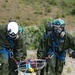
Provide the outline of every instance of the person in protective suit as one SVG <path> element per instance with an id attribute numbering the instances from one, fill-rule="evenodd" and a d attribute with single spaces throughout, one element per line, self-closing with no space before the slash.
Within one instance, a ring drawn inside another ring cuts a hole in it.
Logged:
<path id="1" fill-rule="evenodd" d="M 0 26 L 0 75 L 17 75 L 18 74 L 17 70 L 15 73 L 15 71 L 17 68 L 16 62 L 17 63 L 16 61 L 18 61 L 18 62 L 22 60 L 25 60 L 26 56 L 27 56 L 26 47 L 23 36 L 23 32 L 22 27 L 17 24 L 16 21 L 11 21 L 5 26 Z"/>
<path id="2" fill-rule="evenodd" d="M 75 37 L 71 35 L 71 34 L 66 31 L 65 30 L 65 23 L 62 19 L 58 18 L 60 19 L 55 19 L 53 22 L 52 32 L 47 35 L 46 40 L 45 49 L 43 50 L 46 50 L 42 53 L 45 54 L 45 57 L 50 59 L 47 60 L 47 61 L 49 69 L 49 71 L 48 75 L 60 75 L 62 73 L 65 61 L 66 54 L 66 50 L 70 48 L 73 50 L 75 50 Z"/>
<path id="3" fill-rule="evenodd" d="M 44 52 L 45 44 L 45 42 L 47 34 L 51 32 L 52 24 L 52 22 L 48 22 L 45 28 L 45 32 L 43 33 L 43 37 L 41 38 L 39 46 L 37 52 L 37 58 L 40 59 L 45 59 L 45 56 L 44 58 L 45 54 L 42 52 Z M 47 74 L 48 70 L 48 65 L 45 66 L 47 67 L 45 67 L 40 71 L 40 75 L 42 75 Z M 38 75 L 38 74 L 37 73 L 37 75 Z"/>

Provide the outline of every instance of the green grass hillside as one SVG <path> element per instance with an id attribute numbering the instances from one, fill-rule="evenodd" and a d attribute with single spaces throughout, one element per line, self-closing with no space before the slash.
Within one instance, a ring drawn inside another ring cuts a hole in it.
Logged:
<path id="1" fill-rule="evenodd" d="M 37 48 L 38 44 L 38 42 L 44 30 L 44 26 L 42 24 L 46 23 L 43 21 L 46 21 L 46 19 L 51 19 L 52 21 L 56 18 L 62 18 L 66 23 L 66 28 L 70 33 L 75 34 L 74 29 L 75 31 L 75 0 L 0 0 L 0 24 L 5 25 L 7 24 L 9 20 L 15 20 L 17 21 L 19 25 L 23 26 L 25 33 L 26 31 L 26 36 L 28 37 L 27 39 L 28 47 L 33 47 L 33 44 L 35 48 Z M 32 42 L 32 45 L 29 46 L 29 44 L 31 44 Z"/>
<path id="2" fill-rule="evenodd" d="M 75 0 L 0 0 L 0 22 L 1 24 L 5 24 L 10 20 L 15 19 L 20 25 L 25 26 L 36 25 L 40 25 L 42 21 L 46 18 L 50 18 L 51 17 L 53 19 L 60 17 L 62 18 L 68 23 L 72 25 L 74 25 L 75 21 L 74 18 L 75 20 Z"/>

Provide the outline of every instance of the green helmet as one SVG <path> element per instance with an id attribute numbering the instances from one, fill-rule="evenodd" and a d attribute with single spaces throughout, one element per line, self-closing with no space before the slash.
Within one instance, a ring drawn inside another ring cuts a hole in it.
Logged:
<path id="1" fill-rule="evenodd" d="M 62 19 L 58 18 L 60 19 L 55 19 L 53 22 L 54 25 L 58 25 L 62 27 L 64 27 L 65 23 Z"/>

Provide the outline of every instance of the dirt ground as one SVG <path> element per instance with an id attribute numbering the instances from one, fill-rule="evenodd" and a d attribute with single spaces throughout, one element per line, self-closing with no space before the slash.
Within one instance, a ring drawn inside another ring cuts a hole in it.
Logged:
<path id="1" fill-rule="evenodd" d="M 73 59 L 67 56 L 66 59 L 66 63 L 64 67 L 63 73 L 60 75 L 75 75 L 75 59 Z"/>
<path id="2" fill-rule="evenodd" d="M 73 59 L 67 56 L 66 58 L 66 62 L 64 68 L 64 69 L 61 75 L 75 75 L 75 59 Z M 36 50 L 27 50 L 28 55 L 27 58 L 35 59 L 36 57 Z M 36 75 L 36 73 L 33 74 L 29 73 L 25 74 L 28 75 Z M 21 72 L 20 71 L 18 75 L 25 75 Z"/>

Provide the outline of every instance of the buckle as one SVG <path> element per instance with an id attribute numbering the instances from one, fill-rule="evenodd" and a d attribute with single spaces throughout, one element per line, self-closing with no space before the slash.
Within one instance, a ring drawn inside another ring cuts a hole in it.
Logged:
<path id="1" fill-rule="evenodd" d="M 49 59 L 51 59 L 54 55 L 53 51 L 49 56 L 48 54 Z"/>
<path id="2" fill-rule="evenodd" d="M 47 56 L 49 57 L 46 57 L 46 60 L 51 59 L 54 55 L 53 51 L 50 55 Z"/>
<path id="3" fill-rule="evenodd" d="M 13 52 L 10 52 L 9 55 L 10 58 L 14 57 L 13 56 Z"/>

